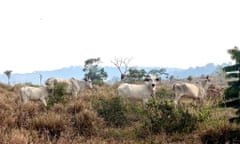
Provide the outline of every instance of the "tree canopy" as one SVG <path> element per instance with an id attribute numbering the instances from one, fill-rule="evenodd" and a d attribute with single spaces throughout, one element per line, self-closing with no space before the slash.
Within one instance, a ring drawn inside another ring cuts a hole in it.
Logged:
<path id="1" fill-rule="evenodd" d="M 83 70 L 85 73 L 85 77 L 88 77 L 92 79 L 90 80 L 97 81 L 102 81 L 107 78 L 108 75 L 107 74 L 104 69 L 105 68 L 100 68 L 99 65 L 101 63 L 101 59 L 99 58 L 89 58 L 91 59 L 87 59 L 85 62 L 85 64 Z"/>
<path id="2" fill-rule="evenodd" d="M 234 49 L 229 49 L 228 52 L 231 56 L 231 59 L 235 61 L 235 64 L 228 66 L 224 67 L 223 69 L 226 73 L 226 77 L 229 78 L 235 78 L 229 82 L 228 83 L 229 87 L 225 90 L 224 96 L 226 100 L 225 106 L 229 107 L 233 107 L 238 109 L 238 114 L 240 111 L 240 99 L 239 95 L 240 87 L 240 50 L 236 47 L 232 48 Z M 233 119 L 235 120 L 233 121 L 240 122 L 240 117 L 238 117 Z"/>

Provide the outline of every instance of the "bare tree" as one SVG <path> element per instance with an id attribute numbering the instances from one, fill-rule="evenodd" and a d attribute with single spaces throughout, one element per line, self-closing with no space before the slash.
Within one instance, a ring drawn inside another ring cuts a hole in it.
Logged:
<path id="1" fill-rule="evenodd" d="M 114 60 L 111 60 L 111 64 L 112 63 L 116 66 L 119 71 L 121 75 L 121 80 L 122 80 L 124 79 L 126 75 L 129 70 L 130 66 L 129 65 L 132 59 L 133 58 L 116 58 L 115 56 Z"/>
<path id="2" fill-rule="evenodd" d="M 13 70 L 7 70 L 3 72 L 5 73 L 3 74 L 7 74 L 6 75 L 8 79 L 8 85 L 10 85 L 10 79 L 12 71 Z"/>

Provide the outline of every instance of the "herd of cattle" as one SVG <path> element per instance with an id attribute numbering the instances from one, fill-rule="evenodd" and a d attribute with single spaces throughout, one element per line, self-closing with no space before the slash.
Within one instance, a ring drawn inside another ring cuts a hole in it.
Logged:
<path id="1" fill-rule="evenodd" d="M 53 95 L 54 88 L 57 84 L 61 83 L 65 83 L 64 91 L 66 95 L 70 95 L 75 98 L 77 97 L 80 92 L 86 89 L 92 89 L 92 84 L 91 79 L 87 78 L 83 80 L 78 80 L 74 78 L 72 78 L 68 80 L 57 78 L 50 78 L 45 81 L 46 86 L 40 87 L 23 86 L 20 90 L 19 92 L 22 103 L 26 103 L 30 100 L 38 100 L 42 101 L 45 106 L 47 106 L 47 101 L 48 97 Z M 144 79 L 144 84 L 134 84 L 124 83 L 120 84 L 118 88 L 117 89 L 117 95 L 125 98 L 126 99 L 130 99 L 141 100 L 144 106 L 149 99 L 151 99 L 155 100 L 155 95 L 157 83 L 159 82 L 159 78 L 158 78 L 154 76 L 151 76 Z M 173 90 L 175 95 L 173 101 L 176 105 L 178 104 L 180 99 L 184 97 L 185 98 L 189 98 L 195 100 L 201 101 L 206 97 L 208 86 L 209 88 L 209 77 L 205 77 L 207 78 L 198 83 L 177 82 L 173 84 Z"/>
<path id="2" fill-rule="evenodd" d="M 47 86 L 41 87 L 23 86 L 24 87 L 20 88 L 20 96 L 21 100 L 23 103 L 27 103 L 30 100 L 39 100 L 43 102 L 46 107 L 47 105 L 47 99 L 51 96 L 53 95 L 54 89 L 55 86 L 60 83 L 64 83 L 65 85 L 64 90 L 64 94 L 69 95 L 71 95 L 76 98 L 79 93 L 84 90 L 88 88 L 90 89 L 92 88 L 92 84 L 91 79 L 87 78 L 86 78 L 83 80 L 78 80 L 74 78 L 67 80 L 59 78 L 50 78 L 46 80 L 45 85 Z"/>

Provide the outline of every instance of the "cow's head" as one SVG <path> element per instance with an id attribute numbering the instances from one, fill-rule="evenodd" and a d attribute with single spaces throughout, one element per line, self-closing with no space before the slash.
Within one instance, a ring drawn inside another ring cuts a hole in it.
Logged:
<path id="1" fill-rule="evenodd" d="M 57 80 L 54 78 L 50 78 L 46 80 L 45 84 L 48 88 L 49 89 L 54 89 L 55 85 L 57 84 Z"/>
<path id="2" fill-rule="evenodd" d="M 210 81 L 208 74 L 205 79 L 201 82 L 202 87 L 206 89 L 207 89 L 210 84 L 211 80 Z"/>
<path id="3" fill-rule="evenodd" d="M 91 79 L 89 77 L 85 77 L 84 80 L 86 84 L 86 86 L 90 89 L 92 89 L 93 88 Z"/>
<path id="4" fill-rule="evenodd" d="M 151 77 L 146 77 L 144 80 L 144 81 L 148 86 L 150 89 L 155 90 L 156 88 L 157 83 L 159 82 L 159 78 L 155 76 L 149 76 Z"/>

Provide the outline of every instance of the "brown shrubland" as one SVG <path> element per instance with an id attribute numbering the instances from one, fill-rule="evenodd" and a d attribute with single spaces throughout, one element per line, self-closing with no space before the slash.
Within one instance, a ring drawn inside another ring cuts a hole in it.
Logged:
<path id="1" fill-rule="evenodd" d="M 72 144 L 85 143 L 93 144 L 106 143 L 116 144 L 123 143 L 129 144 L 142 143 L 204 143 L 208 141 L 217 142 L 220 140 L 224 140 L 228 143 L 230 138 L 237 140 L 240 138 L 233 135 L 240 131 L 240 126 L 229 122 L 228 119 L 234 116 L 235 110 L 224 108 L 220 108 L 215 105 L 211 107 L 208 105 L 204 108 L 200 110 L 197 108 L 188 111 L 192 114 L 197 117 L 198 122 L 191 133 L 182 133 L 174 132 L 166 133 L 166 130 L 153 131 L 148 127 L 159 123 L 151 123 L 149 120 L 149 112 L 154 112 L 153 107 L 148 109 L 143 109 L 139 103 L 131 102 L 129 107 L 127 108 L 116 98 L 117 96 L 116 91 L 118 84 L 112 85 L 107 85 L 96 87 L 91 90 L 86 90 L 79 94 L 78 98 L 69 100 L 66 104 L 56 103 L 49 108 L 47 108 L 40 102 L 31 102 L 24 104 L 20 103 L 18 91 L 21 86 L 17 85 L 12 87 L 0 83 L 0 143 L 5 144 L 11 143 L 18 144 L 34 143 L 38 144 L 47 143 L 59 144 L 72 143 Z M 157 92 L 159 99 L 168 97 L 171 97 L 171 89 L 167 86 L 160 87 Z M 159 119 L 164 122 L 166 122 L 161 117 L 153 120 L 155 122 Z M 121 120 L 127 124 L 121 123 L 121 125 L 113 125 L 120 122 Z M 160 126 L 160 128 L 168 127 L 169 128 L 173 128 L 170 126 Z M 167 106 L 171 107 L 171 104 L 166 103 Z M 117 119 L 114 118 L 115 115 Z"/>

